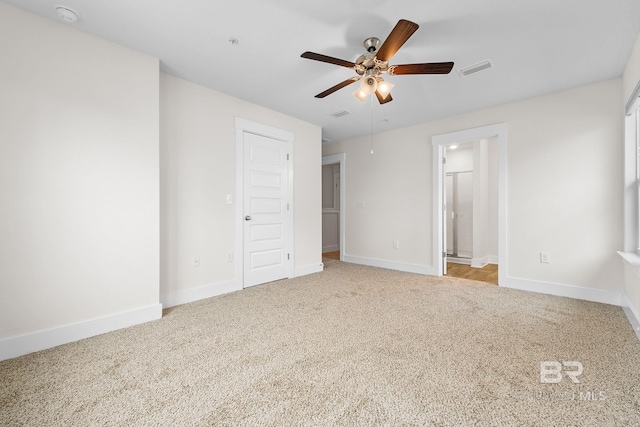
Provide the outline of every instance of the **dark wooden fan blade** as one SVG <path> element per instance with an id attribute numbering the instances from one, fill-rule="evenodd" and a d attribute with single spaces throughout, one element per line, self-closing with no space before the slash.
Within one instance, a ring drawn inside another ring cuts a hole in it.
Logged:
<path id="1" fill-rule="evenodd" d="M 433 63 L 411 64 L 397 65 L 389 67 L 388 74 L 393 75 L 423 74 L 446 74 L 450 73 L 454 65 L 454 62 L 443 62 L 439 63 Z"/>
<path id="2" fill-rule="evenodd" d="M 388 61 L 411 36 L 419 28 L 418 24 L 412 22 L 407 20 L 401 19 L 396 25 L 380 48 L 376 53 L 377 59 L 381 61 Z"/>
<path id="3" fill-rule="evenodd" d="M 384 104 L 389 102 L 393 100 L 393 99 L 390 93 L 388 94 L 386 98 L 382 98 L 382 95 L 376 90 L 375 94 L 380 104 Z"/>
<path id="4" fill-rule="evenodd" d="M 351 78 L 346 80 L 322 92 L 315 96 L 317 98 L 323 98 L 351 84 L 360 79 L 360 77 L 353 77 Z"/>
<path id="5" fill-rule="evenodd" d="M 355 65 L 355 63 L 340 59 L 320 54 L 312 52 L 307 51 L 302 54 L 301 57 L 304 58 L 328 63 L 345 67 L 349 68 L 353 68 Z"/>

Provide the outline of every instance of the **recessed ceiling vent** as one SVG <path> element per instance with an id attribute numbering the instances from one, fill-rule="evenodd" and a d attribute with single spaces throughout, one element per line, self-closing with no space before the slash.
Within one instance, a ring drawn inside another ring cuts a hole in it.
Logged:
<path id="1" fill-rule="evenodd" d="M 329 115 L 334 117 L 337 118 L 345 116 L 351 114 L 351 112 L 343 109 L 329 114 Z"/>
<path id="2" fill-rule="evenodd" d="M 76 11 L 65 5 L 57 4 L 54 7 L 59 18 L 66 22 L 71 23 L 75 23 L 79 19 L 79 15 Z"/>
<path id="3" fill-rule="evenodd" d="M 488 59 L 483 61 L 458 69 L 458 72 L 461 77 L 465 77 L 472 74 L 488 69 L 492 68 L 494 65 L 492 59 Z"/>

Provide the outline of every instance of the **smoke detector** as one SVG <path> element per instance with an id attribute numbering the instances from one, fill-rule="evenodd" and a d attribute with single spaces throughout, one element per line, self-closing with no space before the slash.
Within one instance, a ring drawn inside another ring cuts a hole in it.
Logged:
<path id="1" fill-rule="evenodd" d="M 76 11 L 65 5 L 58 4 L 54 6 L 54 7 L 59 18 L 68 23 L 75 23 L 79 19 L 79 15 Z"/>

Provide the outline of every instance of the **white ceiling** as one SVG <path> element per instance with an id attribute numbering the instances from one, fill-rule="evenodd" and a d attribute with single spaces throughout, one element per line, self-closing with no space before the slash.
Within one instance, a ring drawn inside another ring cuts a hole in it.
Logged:
<path id="1" fill-rule="evenodd" d="M 324 138 L 337 142 L 371 132 L 372 115 L 374 132 L 379 132 L 621 76 L 640 28 L 640 0 L 430 0 L 226 0 L 3 0 L 9 3 L 58 21 L 53 5 L 60 2 L 78 11 L 81 19 L 72 26 L 76 28 L 159 58 L 163 71 L 216 90 L 322 126 Z M 454 61 L 454 70 L 449 75 L 385 76 L 386 80 L 396 84 L 392 92 L 394 101 L 384 105 L 361 103 L 352 96 L 355 84 L 322 99 L 313 96 L 356 74 L 347 68 L 299 58 L 307 50 L 351 61 L 364 52 L 362 41 L 374 35 L 383 41 L 400 18 L 418 23 L 420 28 L 391 60 L 390 64 Z M 461 79 L 455 70 L 485 59 L 492 59 L 496 67 Z M 351 115 L 335 118 L 328 114 L 343 109 L 351 111 Z M 240 40 L 236 46 L 228 42 L 231 36 Z"/>

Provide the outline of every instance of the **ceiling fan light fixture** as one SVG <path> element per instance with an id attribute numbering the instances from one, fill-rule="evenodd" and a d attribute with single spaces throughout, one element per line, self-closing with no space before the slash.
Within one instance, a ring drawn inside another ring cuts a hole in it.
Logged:
<path id="1" fill-rule="evenodd" d="M 370 94 L 365 93 L 361 88 L 358 88 L 357 90 L 353 92 L 353 96 L 361 102 L 364 103 L 369 95 Z"/>
<path id="2" fill-rule="evenodd" d="M 383 99 L 386 99 L 395 85 L 391 83 L 384 81 L 381 77 L 377 85 L 377 89 L 378 93 L 382 96 Z"/>
<path id="3" fill-rule="evenodd" d="M 361 77 L 360 90 L 368 95 L 375 93 L 376 89 L 377 89 L 378 83 L 376 78 L 372 76 L 366 76 L 362 78 Z"/>

